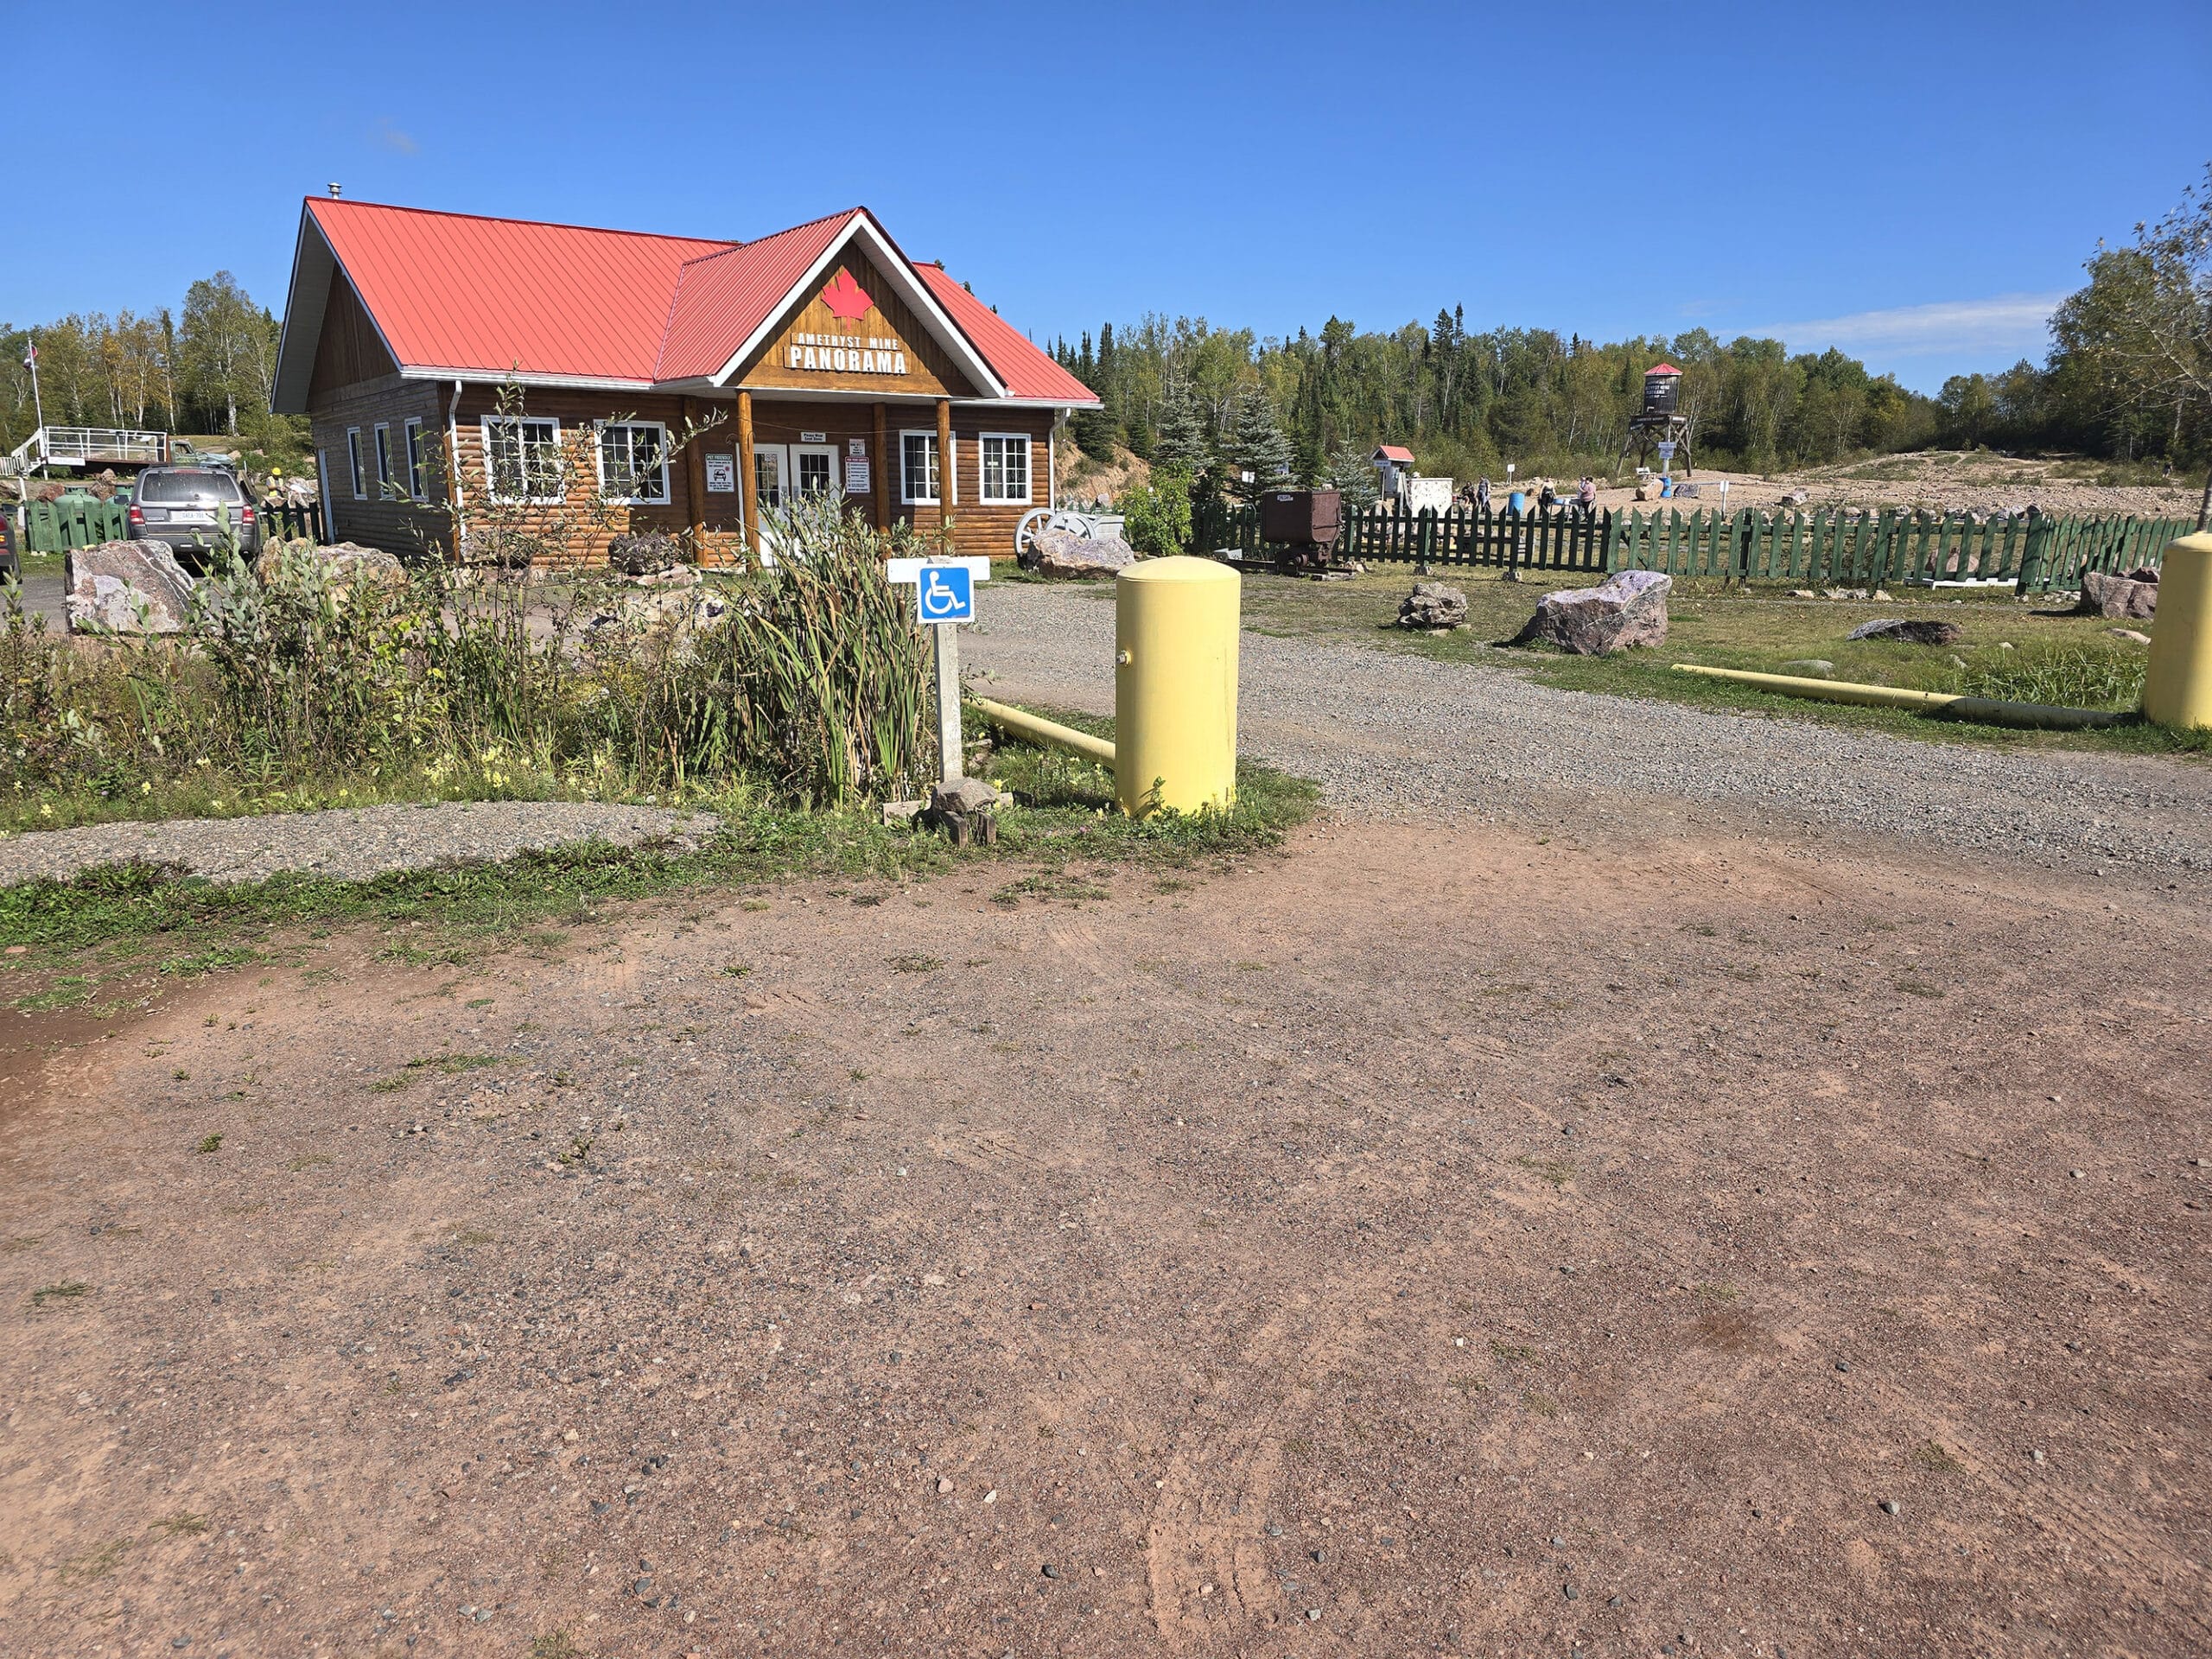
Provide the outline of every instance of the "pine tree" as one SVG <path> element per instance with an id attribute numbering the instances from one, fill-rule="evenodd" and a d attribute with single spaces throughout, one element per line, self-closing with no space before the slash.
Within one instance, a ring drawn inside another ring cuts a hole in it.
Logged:
<path id="1" fill-rule="evenodd" d="M 1281 429 L 1271 399 L 1261 387 L 1248 386 L 1240 396 L 1224 452 L 1233 475 L 1228 483 L 1232 493 L 1247 502 L 1256 502 L 1262 493 L 1288 474 L 1294 460 L 1291 446 Z"/>

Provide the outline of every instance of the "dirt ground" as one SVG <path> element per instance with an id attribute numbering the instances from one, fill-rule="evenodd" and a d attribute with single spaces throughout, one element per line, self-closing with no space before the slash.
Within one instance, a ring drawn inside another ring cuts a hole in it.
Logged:
<path id="1" fill-rule="evenodd" d="M 2191 1655 L 2212 1647 L 2206 1055 L 2212 931 L 2201 888 L 2051 879 L 1944 857 L 1828 859 L 1651 815 L 1631 834 L 1560 811 L 1548 827 L 1330 822 L 1287 853 L 1176 878 L 1116 868 L 1015 883 L 1002 866 L 902 888 L 810 885 L 607 913 L 462 969 L 378 961 L 368 937 L 302 938 L 300 966 L 198 982 L 113 1021 L 12 1014 L 1 1031 L 0 1655 L 90 1655 L 1532 1654 Z"/>

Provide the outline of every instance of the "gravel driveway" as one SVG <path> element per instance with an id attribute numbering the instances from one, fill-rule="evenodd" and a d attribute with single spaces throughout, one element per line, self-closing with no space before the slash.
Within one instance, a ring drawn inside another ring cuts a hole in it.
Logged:
<path id="1" fill-rule="evenodd" d="M 287 870 L 356 880 L 393 871 L 510 858 L 522 852 L 595 839 L 624 847 L 667 836 L 704 839 L 719 823 L 715 816 L 669 809 L 582 802 L 459 802 L 160 823 L 122 823 L 20 835 L 0 840 L 0 886 L 41 878 L 65 879 L 93 866 L 136 859 L 181 864 L 196 874 L 225 882 L 252 881 Z"/>
<path id="2" fill-rule="evenodd" d="M 1669 703 L 1594 696 L 1536 685 L 1510 670 L 1439 662 L 1407 653 L 1245 632 L 1241 642 L 1240 745 L 1248 752 L 1322 783 L 1332 803 L 1352 807 L 1458 809 L 1509 817 L 1541 795 L 1548 809 L 1581 796 L 1601 815 L 1640 801 L 1751 809 L 1732 816 L 1739 829 L 1834 826 L 2044 863 L 2110 860 L 2164 868 L 2212 869 L 2212 767 L 2149 757 L 2003 751 L 1971 744 L 1910 741 L 1782 718 L 1717 714 Z M 965 660 L 988 677 L 993 695 L 1110 713 L 1115 615 L 1109 589 L 1009 583 L 990 589 Z"/>

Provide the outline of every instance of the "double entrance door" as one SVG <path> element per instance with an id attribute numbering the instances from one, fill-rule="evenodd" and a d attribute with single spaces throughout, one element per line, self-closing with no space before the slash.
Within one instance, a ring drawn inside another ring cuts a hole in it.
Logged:
<path id="1" fill-rule="evenodd" d="M 837 473 L 838 450 L 834 443 L 756 444 L 754 447 L 754 508 L 762 528 L 764 548 L 776 549 L 780 537 L 779 515 L 797 497 L 830 494 L 842 498 L 842 486 Z"/>

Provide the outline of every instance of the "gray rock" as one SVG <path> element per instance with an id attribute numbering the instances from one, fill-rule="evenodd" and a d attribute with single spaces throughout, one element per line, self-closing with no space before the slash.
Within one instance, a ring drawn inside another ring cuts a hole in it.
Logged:
<path id="1" fill-rule="evenodd" d="M 1138 561 L 1135 550 L 1119 537 L 1085 538 L 1066 530 L 1047 528 L 1036 532 L 1032 540 L 1033 569 L 1047 576 L 1078 579 L 1111 577 Z"/>
<path id="2" fill-rule="evenodd" d="M 190 614 L 194 583 L 165 543 L 124 539 L 69 550 L 65 560 L 65 602 L 70 631 L 164 635 L 183 631 Z"/>
<path id="3" fill-rule="evenodd" d="M 1396 626 L 1408 630 L 1442 632 L 1465 626 L 1468 616 L 1468 601 L 1464 591 L 1434 581 L 1416 582 L 1411 594 L 1402 602 Z"/>
<path id="4" fill-rule="evenodd" d="M 1962 637 L 1963 629 L 1956 623 L 1934 619 L 1875 619 L 1860 625 L 1847 636 L 1851 640 L 1875 639 L 1937 646 L 1954 645 Z"/>
<path id="5" fill-rule="evenodd" d="M 2158 592 L 2155 571 L 2139 570 L 2124 575 L 2090 571 L 2082 573 L 2081 594 L 2075 613 L 2082 614 L 2096 614 L 2114 620 L 2147 619 L 2155 616 Z"/>
<path id="6" fill-rule="evenodd" d="M 980 779 L 961 777 L 941 782 L 932 791 L 930 805 L 932 811 L 942 814 L 966 814 L 991 808 L 1000 801 L 999 791 Z"/>
<path id="7" fill-rule="evenodd" d="M 1834 671 L 1834 664 L 1831 660 L 1814 658 L 1787 661 L 1781 665 L 1785 671 L 1796 671 L 1814 675 L 1826 675 Z"/>
<path id="8" fill-rule="evenodd" d="M 608 563 L 615 572 L 633 577 L 655 575 L 682 564 L 683 549 L 673 537 L 658 531 L 620 534 L 612 539 L 608 550 Z"/>
<path id="9" fill-rule="evenodd" d="M 2122 627 L 2115 627 L 2106 630 L 2108 634 L 2135 643 L 2147 645 L 2150 642 L 2150 636 L 2138 630 Z"/>
<path id="10" fill-rule="evenodd" d="M 1513 642 L 1516 645 L 1543 639 L 1572 654 L 1597 655 L 1663 644 L 1669 634 L 1668 600 L 1672 579 L 1661 572 L 1623 571 L 1595 588 L 1554 591 L 1542 596 L 1533 617 Z"/>

